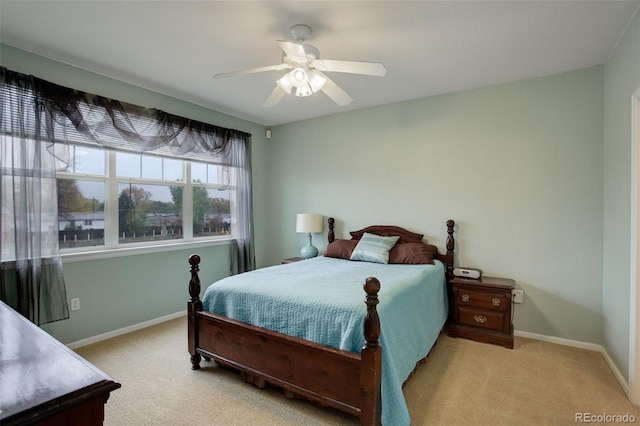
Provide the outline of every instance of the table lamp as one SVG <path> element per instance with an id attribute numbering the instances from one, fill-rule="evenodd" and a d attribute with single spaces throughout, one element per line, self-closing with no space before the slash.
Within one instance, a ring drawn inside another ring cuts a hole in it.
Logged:
<path id="1" fill-rule="evenodd" d="M 319 233 L 323 232 L 323 215 L 312 213 L 303 213 L 301 214 L 297 214 L 296 223 L 296 232 L 301 233 L 308 233 L 308 244 L 301 249 L 301 256 L 306 259 L 314 257 L 318 255 L 318 249 L 312 245 L 312 233 Z"/>

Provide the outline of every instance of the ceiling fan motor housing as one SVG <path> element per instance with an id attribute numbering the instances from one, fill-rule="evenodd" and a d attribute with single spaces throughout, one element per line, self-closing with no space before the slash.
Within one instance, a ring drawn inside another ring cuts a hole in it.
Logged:
<path id="1" fill-rule="evenodd" d="M 303 42 L 308 39 L 312 32 L 311 28 L 305 25 L 298 24 L 292 26 L 289 31 L 294 40 L 298 42 Z"/>

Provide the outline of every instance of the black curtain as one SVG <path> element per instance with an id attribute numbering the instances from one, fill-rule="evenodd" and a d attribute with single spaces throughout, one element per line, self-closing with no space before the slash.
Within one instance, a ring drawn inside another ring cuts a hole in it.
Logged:
<path id="1" fill-rule="evenodd" d="M 0 122 L 1 152 L 0 197 L 2 201 L 0 264 L 0 298 L 38 324 L 69 318 L 57 236 L 57 200 L 55 172 L 68 166 L 67 143 L 79 144 L 131 152 L 151 152 L 161 155 L 209 162 L 229 167 L 228 184 L 232 191 L 232 233 L 234 252 L 231 261 L 231 269 L 241 272 L 255 269 L 252 220 L 250 134 L 178 116 L 156 109 L 139 106 L 72 89 L 0 67 Z"/>

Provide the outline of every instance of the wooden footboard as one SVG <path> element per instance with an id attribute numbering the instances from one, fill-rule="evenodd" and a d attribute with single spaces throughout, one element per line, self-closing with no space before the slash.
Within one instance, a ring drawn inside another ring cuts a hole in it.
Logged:
<path id="1" fill-rule="evenodd" d="M 199 270 L 200 256 L 193 255 L 188 259 L 191 266 L 191 279 L 189 285 L 190 300 L 188 304 L 188 348 L 193 369 L 199 369 L 202 356 L 212 359 L 221 364 L 235 368 L 241 372 L 243 379 L 263 388 L 268 383 L 283 388 L 287 394 L 298 396 L 314 401 L 324 406 L 330 406 L 359 417 L 362 425 L 381 425 L 381 349 L 379 345 L 380 325 L 376 308 L 380 283 L 376 278 L 366 278 L 364 285 L 367 309 L 363 327 L 365 342 L 360 354 L 339 350 L 244 323 L 222 316 L 202 311 L 202 303 L 199 297 L 200 289 Z"/>

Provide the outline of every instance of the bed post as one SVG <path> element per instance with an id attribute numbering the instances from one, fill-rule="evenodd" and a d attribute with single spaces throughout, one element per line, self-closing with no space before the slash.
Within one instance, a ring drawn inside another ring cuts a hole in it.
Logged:
<path id="1" fill-rule="evenodd" d="M 454 265 L 453 261 L 454 257 L 454 252 L 455 244 L 453 235 L 454 231 L 455 221 L 450 219 L 446 222 L 447 228 L 447 233 L 448 235 L 446 241 L 447 256 L 451 259 L 447 262 L 446 269 L 446 279 L 448 283 L 453 277 L 453 273 Z"/>
<path id="2" fill-rule="evenodd" d="M 202 310 L 202 302 L 199 297 L 200 289 L 200 280 L 198 274 L 199 270 L 200 256 L 193 254 L 188 258 L 188 262 L 191 266 L 190 270 L 191 274 L 191 278 L 189 282 L 189 292 L 190 298 L 188 304 L 188 350 L 191 356 L 190 358 L 193 370 L 198 370 L 200 367 L 201 356 L 197 351 L 198 343 L 198 328 L 196 318 L 196 312 Z"/>
<path id="3" fill-rule="evenodd" d="M 335 236 L 334 229 L 335 219 L 331 217 L 329 218 L 328 219 L 328 224 L 329 228 L 328 237 L 328 242 L 331 243 L 335 240 Z"/>
<path id="4" fill-rule="evenodd" d="M 367 311 L 363 325 L 365 344 L 361 351 L 362 366 L 361 371 L 361 383 L 362 405 L 360 416 L 360 421 L 362 425 L 381 425 L 381 390 L 382 352 L 378 342 L 380 334 L 380 323 L 376 306 L 379 302 L 378 295 L 380 288 L 380 283 L 376 278 L 370 277 L 365 280 L 364 289 L 367 294 L 365 302 L 367 306 Z"/>

